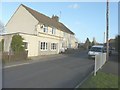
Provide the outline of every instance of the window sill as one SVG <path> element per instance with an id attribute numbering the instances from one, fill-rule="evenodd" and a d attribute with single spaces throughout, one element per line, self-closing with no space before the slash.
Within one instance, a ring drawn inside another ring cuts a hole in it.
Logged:
<path id="1" fill-rule="evenodd" d="M 49 51 L 47 50 L 39 50 L 42 51 Z"/>
<path id="2" fill-rule="evenodd" d="M 57 49 L 53 50 L 52 48 L 51 51 L 57 51 Z"/>

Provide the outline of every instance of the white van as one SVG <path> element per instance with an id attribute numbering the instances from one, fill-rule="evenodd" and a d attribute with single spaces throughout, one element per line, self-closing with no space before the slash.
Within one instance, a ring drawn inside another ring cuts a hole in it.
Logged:
<path id="1" fill-rule="evenodd" d="M 92 46 L 88 52 L 88 57 L 91 58 L 95 58 L 95 54 L 96 55 L 100 53 L 103 53 L 104 51 L 104 46 L 102 45 L 95 45 L 93 46 Z"/>

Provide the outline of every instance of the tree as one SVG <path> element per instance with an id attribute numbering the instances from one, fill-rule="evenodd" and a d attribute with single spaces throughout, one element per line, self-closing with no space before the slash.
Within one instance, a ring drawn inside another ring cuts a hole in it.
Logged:
<path id="1" fill-rule="evenodd" d="M 25 51 L 24 44 L 22 36 L 18 35 L 14 35 L 12 38 L 11 47 L 12 51 L 16 52 L 14 53 L 18 52 Z"/>
<path id="2" fill-rule="evenodd" d="M 96 41 L 94 36 L 92 43 L 91 42 L 92 46 L 96 44 Z"/>
<path id="3" fill-rule="evenodd" d="M 115 50 L 120 52 L 120 48 L 118 47 L 120 44 L 120 35 L 119 35 L 115 37 Z"/>
<path id="4" fill-rule="evenodd" d="M 1 21 L 0 19 L 0 35 L 2 35 L 5 31 L 4 25 Z"/>
<path id="5" fill-rule="evenodd" d="M 95 45 L 95 43 L 93 40 L 91 44 L 93 45 L 91 46 Z"/>
<path id="6" fill-rule="evenodd" d="M 3 53 L 4 47 L 4 40 L 3 38 L 0 42 L 0 51 L 2 51 Z"/>
<path id="7" fill-rule="evenodd" d="M 89 39 L 90 38 L 87 38 L 84 45 L 85 48 L 88 49 L 91 47 L 91 43 Z"/>

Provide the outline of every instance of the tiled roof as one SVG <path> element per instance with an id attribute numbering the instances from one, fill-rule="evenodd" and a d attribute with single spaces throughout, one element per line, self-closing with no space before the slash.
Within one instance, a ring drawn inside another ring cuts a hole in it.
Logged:
<path id="1" fill-rule="evenodd" d="M 70 30 L 63 24 L 60 22 L 56 21 L 49 17 L 34 10 L 22 4 L 21 5 L 30 13 L 40 22 L 47 25 L 52 26 L 63 31 L 74 35 L 74 33 Z"/>

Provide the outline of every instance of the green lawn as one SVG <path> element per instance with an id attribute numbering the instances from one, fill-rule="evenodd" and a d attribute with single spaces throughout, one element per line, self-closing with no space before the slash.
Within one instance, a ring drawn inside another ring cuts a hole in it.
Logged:
<path id="1" fill-rule="evenodd" d="M 88 78 L 89 79 L 85 81 L 80 87 L 81 88 L 118 88 L 118 76 L 117 76 L 111 74 L 107 74 L 103 72 L 101 72 L 99 71 L 96 76 L 93 76 L 93 75 Z"/>

